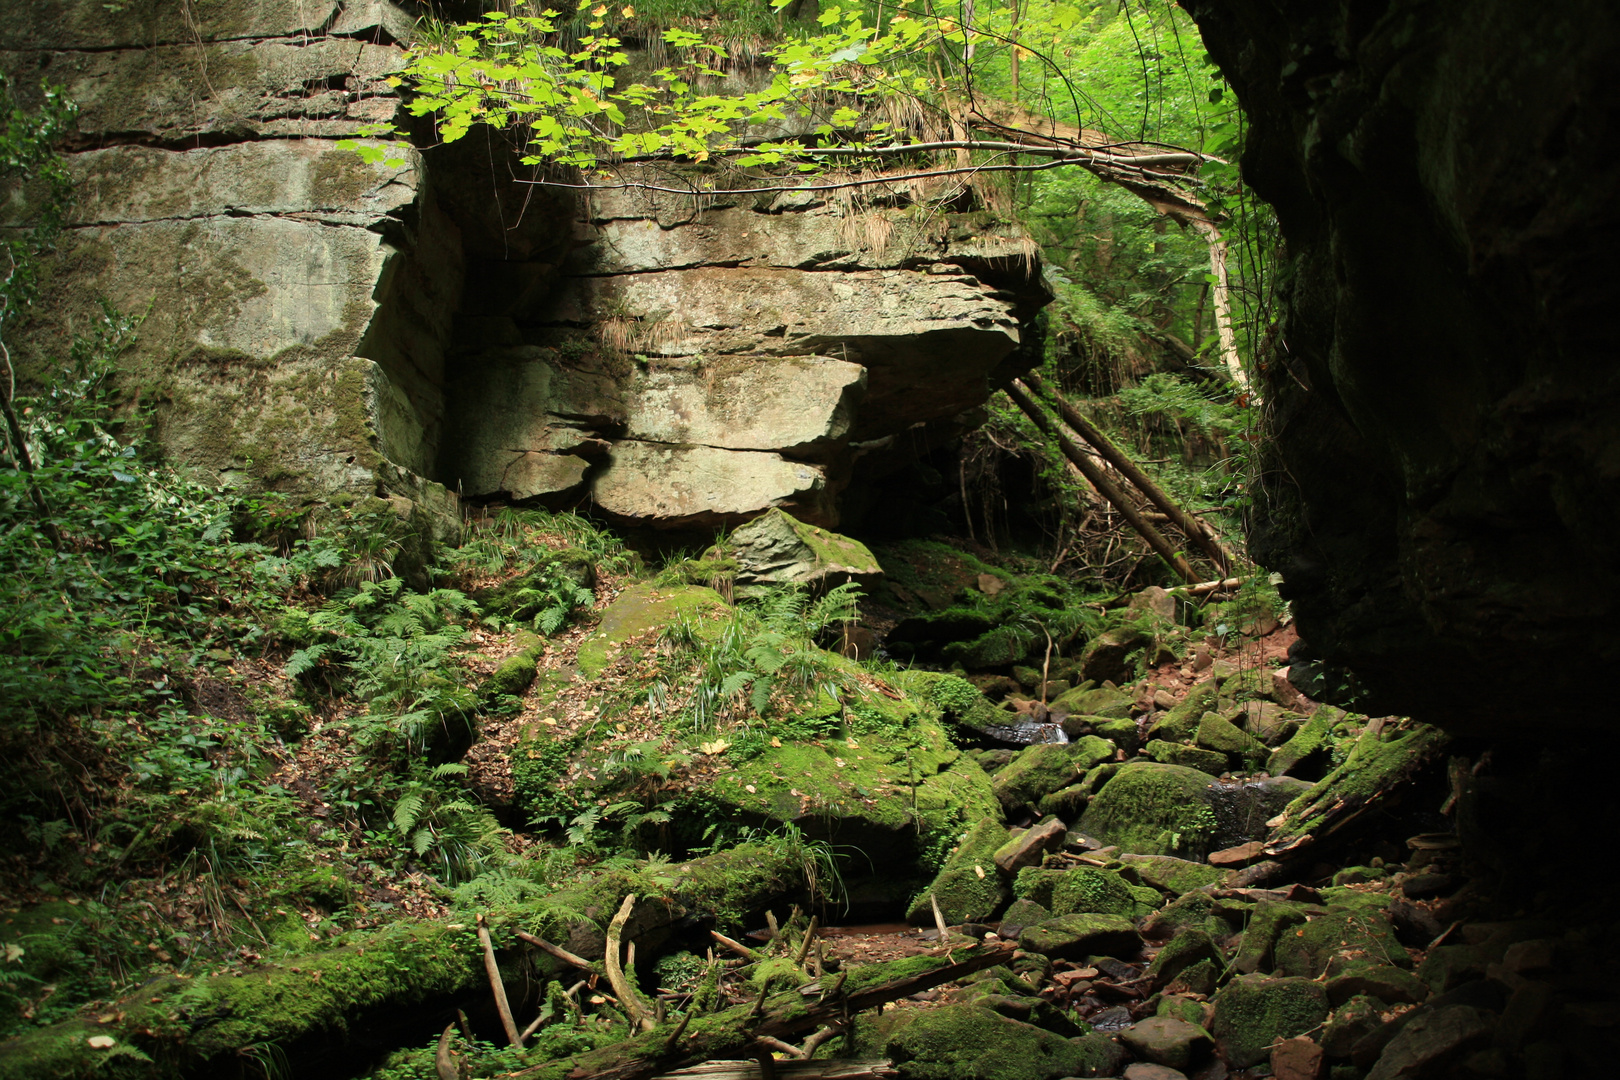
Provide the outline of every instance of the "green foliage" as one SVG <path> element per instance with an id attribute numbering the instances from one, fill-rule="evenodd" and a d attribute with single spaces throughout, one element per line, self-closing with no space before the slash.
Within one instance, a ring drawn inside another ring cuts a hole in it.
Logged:
<path id="1" fill-rule="evenodd" d="M 287 661 L 285 673 L 327 693 L 350 693 L 369 701 L 368 713 L 352 722 L 359 747 L 381 761 L 422 754 L 437 732 L 465 723 L 474 706 L 473 693 L 452 657 L 466 633 L 452 618 L 477 614 L 476 606 L 456 590 L 436 589 L 424 594 L 407 589 L 400 578 L 364 582 L 355 590 L 346 589 L 314 611 L 294 607 L 281 619 L 281 632 L 291 640 L 304 643 Z"/>
<path id="2" fill-rule="evenodd" d="M 857 618 L 860 589 L 848 582 L 817 598 L 798 586 L 769 590 L 741 604 L 718 635 L 703 636 L 684 618 L 671 625 L 662 637 L 666 647 L 694 658 L 698 669 L 697 684 L 687 701 L 683 716 L 692 730 L 707 733 L 726 721 L 740 721 L 751 715 L 763 718 L 772 713 L 773 701 L 798 705 L 825 698 L 837 702 L 843 697 L 846 673 L 815 642 L 834 625 Z"/>

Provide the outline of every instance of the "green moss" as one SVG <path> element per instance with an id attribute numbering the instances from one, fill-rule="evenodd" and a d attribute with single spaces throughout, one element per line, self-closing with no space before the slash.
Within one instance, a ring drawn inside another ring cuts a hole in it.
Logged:
<path id="1" fill-rule="evenodd" d="M 1089 801 L 1090 793 L 1087 787 L 1077 782 L 1041 798 L 1037 806 L 1037 812 L 1044 817 L 1049 815 L 1057 817 L 1066 823 L 1077 821 Z"/>
<path id="2" fill-rule="evenodd" d="M 1273 979 L 1254 975 L 1238 977 L 1218 993 L 1214 1000 L 1215 1014 L 1212 1031 L 1227 1061 L 1237 1068 L 1247 1068 L 1266 1060 L 1273 1042 L 1299 1035 L 1320 1026 L 1330 1014 L 1325 990 L 1319 984 L 1304 978 Z"/>
<path id="3" fill-rule="evenodd" d="M 522 632 L 517 639 L 518 651 L 502 662 L 480 687 L 480 696 L 487 700 L 505 695 L 517 695 L 525 692 L 535 679 L 538 660 L 544 654 L 546 646 L 544 639 L 532 633 Z"/>
<path id="4" fill-rule="evenodd" d="M 578 652 L 578 666 L 583 677 L 594 679 L 601 674 L 619 645 L 633 637 L 670 624 L 683 617 L 702 624 L 723 617 L 730 610 L 721 596 L 711 589 L 698 586 L 681 586 L 661 590 L 649 585 L 638 584 L 627 587 L 603 613 L 597 630 L 582 643 Z"/>
<path id="5" fill-rule="evenodd" d="M 1381 894 L 1356 892 L 1349 889 L 1323 890 L 1328 903 L 1326 914 L 1283 934 L 1278 938 L 1274 949 L 1276 970 L 1284 975 L 1314 978 L 1335 973 L 1335 966 L 1346 960 L 1369 959 L 1409 968 L 1412 961 L 1395 936 L 1387 911 L 1391 898 Z"/>
<path id="6" fill-rule="evenodd" d="M 1092 913 L 1110 914 L 1139 918 L 1157 909 L 1163 899 L 1157 891 L 1130 885 L 1117 872 L 1087 867 L 1079 867 L 1061 873 L 1052 886 L 1050 906 L 1056 915 Z"/>
<path id="7" fill-rule="evenodd" d="M 1199 747 L 1243 760 L 1247 768 L 1256 769 L 1267 757 L 1268 751 L 1265 745 L 1227 720 L 1213 713 L 1206 713 L 1200 719 L 1195 741 Z"/>
<path id="8" fill-rule="evenodd" d="M 1180 896 L 1195 889 L 1221 883 L 1228 876 L 1226 871 L 1206 864 L 1164 856 L 1122 854 L 1119 860 L 1124 864 L 1126 877 L 1134 876 L 1140 883 Z"/>
<path id="9" fill-rule="evenodd" d="M 1113 743 L 1128 755 L 1134 753 L 1140 744 L 1141 740 L 1138 726 L 1136 720 L 1107 720 L 1100 722 L 1093 722 L 1093 729 L 1097 735 Z"/>
<path id="10" fill-rule="evenodd" d="M 1144 749 L 1144 754 L 1155 761 L 1196 770 L 1213 776 L 1225 772 L 1229 763 L 1227 755 L 1197 747 L 1156 739 L 1150 741 Z"/>
<path id="11" fill-rule="evenodd" d="M 1203 714 L 1216 708 L 1219 695 L 1218 687 L 1213 680 L 1207 680 L 1194 686 L 1183 700 L 1162 716 L 1149 732 L 1150 736 L 1172 741 L 1188 741 L 1195 737 L 1199 720 Z"/>
<path id="12" fill-rule="evenodd" d="M 1285 808 L 1290 832 L 1295 835 L 1311 831 L 1344 806 L 1356 807 L 1398 784 L 1436 758 L 1451 739 L 1445 732 L 1425 724 L 1410 723 L 1405 725 L 1387 724 L 1378 730 L 1367 729 L 1355 743 L 1341 764 Z"/>
<path id="13" fill-rule="evenodd" d="M 1128 720 L 1133 709 L 1135 699 L 1121 691 L 1104 688 L 1070 690 L 1050 703 L 1054 709 L 1061 709 L 1070 713 L 1114 720 Z"/>
<path id="14" fill-rule="evenodd" d="M 1102 914 L 1073 914 L 1053 918 L 1042 923 L 1025 927 L 1019 938 L 1020 947 L 1026 951 L 1057 959 L 1081 960 L 1094 955 L 1104 955 L 1127 959 L 1134 958 L 1140 952 L 1141 940 L 1131 920 L 1121 916 Z"/>
<path id="15" fill-rule="evenodd" d="M 1080 830 L 1134 854 L 1165 854 L 1201 860 L 1211 850 L 1217 822 L 1208 802 L 1208 789 L 1214 778 L 1204 773 L 1174 765 L 1137 763 L 1122 766 L 1089 804 L 1079 824 Z"/>
<path id="16" fill-rule="evenodd" d="M 917 925 L 932 925 L 933 911 L 930 895 L 937 898 L 942 913 L 948 924 L 989 921 L 1008 899 L 1009 893 L 993 861 L 994 852 L 1006 837 L 1006 830 L 996 818 L 985 818 L 972 827 L 931 884 L 913 900 L 907 913 L 907 920 Z"/>
<path id="17" fill-rule="evenodd" d="M 1162 987 L 1172 982 L 1187 969 L 1203 961 L 1221 964 L 1225 961 L 1218 946 L 1206 930 L 1196 927 L 1189 927 L 1181 930 L 1159 951 L 1145 973 L 1153 980 L 1154 987 Z"/>
<path id="18" fill-rule="evenodd" d="M 1215 939 L 1224 940 L 1239 930 L 1247 921 L 1255 905 L 1248 901 L 1215 898 L 1203 891 L 1192 891 L 1180 897 L 1148 919 L 1144 924 L 1144 931 L 1155 938 L 1169 936 L 1185 928 L 1202 929 Z"/>
<path id="19" fill-rule="evenodd" d="M 885 1049 L 907 1080 L 1055 1080 L 1084 1072 L 1089 1058 L 1085 1051 L 1059 1036 L 969 1003 L 920 1011 L 912 1021 L 889 1036 Z"/>
<path id="20" fill-rule="evenodd" d="M 1289 929 L 1305 922 L 1308 916 L 1321 914 L 1323 910 L 1313 905 L 1281 901 L 1263 901 L 1255 909 L 1244 930 L 1233 961 L 1234 969 L 1243 975 L 1271 969 L 1273 964 L 1274 948 L 1280 936 Z"/>
<path id="21" fill-rule="evenodd" d="M 1089 736 L 1074 743 L 1033 745 L 1021 751 L 1010 765 L 994 774 L 993 787 L 996 798 L 1010 812 L 1038 802 L 1043 796 L 1060 789 L 1080 778 L 1085 771 L 1113 756 L 1114 746 L 1097 736 Z"/>
<path id="22" fill-rule="evenodd" d="M 1266 764 L 1266 771 L 1275 776 L 1285 775 L 1298 768 L 1302 762 L 1326 754 L 1335 725 L 1347 716 L 1343 711 L 1328 706 L 1318 708 L 1308 721 L 1297 730 L 1289 740 L 1270 754 Z"/>

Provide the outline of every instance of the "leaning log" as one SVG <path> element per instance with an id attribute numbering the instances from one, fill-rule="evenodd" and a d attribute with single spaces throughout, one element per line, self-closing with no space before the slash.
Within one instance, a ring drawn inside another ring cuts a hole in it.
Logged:
<path id="1" fill-rule="evenodd" d="M 1221 577 L 1230 573 L 1231 557 L 1205 523 L 1192 516 L 1177 503 L 1104 433 L 1086 418 L 1054 388 L 1048 387 L 1035 371 L 1024 376 L 1028 385 L 1038 393 L 1044 393 L 1053 400 L 1063 421 L 1136 488 L 1213 561 Z"/>
<path id="2" fill-rule="evenodd" d="M 1081 451 L 1074 442 L 1060 431 L 1056 423 L 1030 396 L 1021 383 L 1014 379 L 1005 389 L 1008 396 L 1044 433 L 1054 438 L 1065 457 L 1079 469 L 1089 483 L 1119 512 L 1156 554 L 1166 561 L 1185 582 L 1194 583 L 1197 578 L 1184 556 L 1178 552 L 1092 459 Z"/>

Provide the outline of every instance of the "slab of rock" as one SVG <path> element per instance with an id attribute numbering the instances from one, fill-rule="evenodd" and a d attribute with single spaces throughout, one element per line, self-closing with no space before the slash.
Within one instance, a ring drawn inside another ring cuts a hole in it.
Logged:
<path id="1" fill-rule="evenodd" d="M 830 512 L 825 505 L 826 474 L 821 467 L 810 463 L 790 461 L 774 453 L 732 450 L 703 446 L 682 447 L 624 439 L 614 444 L 607 468 L 593 479 L 592 494 L 597 507 L 614 516 L 664 526 L 695 526 L 731 522 L 777 505 L 791 507 L 801 520 L 821 520 Z"/>
<path id="2" fill-rule="evenodd" d="M 1438 1068 L 1489 1042 L 1493 1028 L 1493 1020 L 1486 1012 L 1463 1005 L 1454 1005 L 1418 1016 L 1405 1026 L 1385 1048 L 1365 1080 L 1400 1080 L 1439 1075 Z"/>
<path id="3" fill-rule="evenodd" d="M 800 457 L 832 450 L 849 434 L 867 376 L 861 365 L 820 357 L 723 356 L 663 360 L 638 373 L 626 391 L 626 436 L 643 441 L 686 445 L 699 444 L 731 449 L 768 450 Z"/>
<path id="4" fill-rule="evenodd" d="M 1310 1038 L 1296 1037 L 1279 1042 L 1272 1050 L 1270 1058 L 1273 1080 L 1320 1080 L 1324 1065 L 1324 1050 Z"/>
<path id="5" fill-rule="evenodd" d="M 1144 750 L 1145 755 L 1158 762 L 1195 770 L 1213 775 L 1217 775 L 1226 771 L 1231 761 L 1227 754 L 1198 747 L 1160 739 L 1150 740 Z"/>
<path id="6" fill-rule="evenodd" d="M 819 590 L 850 582 L 871 586 L 884 574 L 878 560 L 864 544 L 826 529 L 805 523 L 778 509 L 772 509 L 733 531 L 726 539 L 726 553 L 735 558 L 738 565 L 736 580 L 738 585 L 800 585 Z"/>
<path id="7" fill-rule="evenodd" d="M 1122 684 L 1130 680 L 1135 672 L 1134 658 L 1150 641 L 1147 635 L 1132 625 L 1107 630 L 1090 641 L 1081 652 L 1078 677 L 1098 683 L 1111 682 Z"/>
<path id="8" fill-rule="evenodd" d="M 1104 955 L 1130 960 L 1140 953 L 1141 938 L 1131 920 L 1120 916 L 1097 914 L 1076 914 L 1057 917 L 1040 924 L 1025 927 L 1019 937 L 1020 947 L 1027 951 L 1041 954 L 1056 959 L 1081 960 L 1093 955 Z"/>
<path id="9" fill-rule="evenodd" d="M 1239 868 L 1247 866 L 1263 857 L 1266 844 L 1262 841 L 1251 841 L 1246 843 L 1211 853 L 1206 860 L 1212 867 L 1227 868 Z"/>
<path id="10" fill-rule="evenodd" d="M 993 856 L 993 861 L 1002 874 L 1012 878 L 1023 867 L 1039 865 L 1046 853 L 1062 848 L 1067 829 L 1066 823 L 1054 817 L 1025 830 L 998 849 Z"/>
<path id="11" fill-rule="evenodd" d="M 1120 860 L 1142 883 L 1178 896 L 1203 886 L 1217 884 L 1225 879 L 1226 872 L 1213 866 L 1167 856 L 1139 855 L 1126 853 L 1120 856 Z"/>
<path id="12" fill-rule="evenodd" d="M 1153 1063 L 1184 1071 L 1194 1062 L 1208 1053 L 1212 1045 L 1210 1035 L 1200 1027 L 1184 1021 L 1167 1017 L 1154 1016 L 1140 1021 L 1120 1034 L 1120 1039 L 1138 1055 Z"/>

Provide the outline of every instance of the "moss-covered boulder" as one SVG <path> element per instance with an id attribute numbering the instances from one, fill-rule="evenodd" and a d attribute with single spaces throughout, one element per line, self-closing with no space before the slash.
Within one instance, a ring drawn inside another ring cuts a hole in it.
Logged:
<path id="1" fill-rule="evenodd" d="M 1117 872 L 1100 868 L 1078 867 L 1058 873 L 1052 884 L 1050 906 L 1056 915 L 1095 913 L 1119 915 L 1135 919 L 1157 910 L 1164 898 L 1155 889 L 1130 884 Z"/>
<path id="2" fill-rule="evenodd" d="M 1289 929 L 1306 922 L 1308 918 L 1325 914 L 1325 910 L 1321 906 L 1277 900 L 1259 903 L 1244 929 L 1233 959 L 1233 968 L 1242 975 L 1271 970 L 1274 962 L 1274 948 L 1280 936 Z"/>
<path id="3" fill-rule="evenodd" d="M 1373 997 L 1390 1004 L 1420 1004 L 1430 996 L 1430 987 L 1418 976 L 1402 968 L 1372 960 L 1347 965 L 1328 981 L 1326 988 L 1330 1002 L 1337 1007 L 1358 996 Z"/>
<path id="4" fill-rule="evenodd" d="M 1081 678 L 1099 683 L 1110 682 L 1122 684 L 1131 680 L 1136 675 L 1137 661 L 1153 639 L 1133 624 L 1107 630 L 1090 641 L 1080 654 L 1079 673 Z"/>
<path id="5" fill-rule="evenodd" d="M 1210 1034 L 1194 1023 L 1171 1017 L 1154 1016 L 1141 1020 L 1121 1033 L 1121 1039 L 1139 1058 L 1182 1072 L 1188 1071 L 1193 1064 L 1207 1057 L 1213 1043 Z"/>
<path id="6" fill-rule="evenodd" d="M 1254 769 L 1267 759 L 1268 753 L 1267 747 L 1259 740 L 1245 732 L 1230 721 L 1214 713 L 1206 713 L 1200 720 L 1196 735 L 1196 744 L 1204 749 L 1218 752 L 1234 759 L 1241 760 L 1247 768 Z"/>
<path id="7" fill-rule="evenodd" d="M 1143 752 L 1146 756 L 1157 762 L 1178 766 L 1214 775 L 1218 775 L 1226 771 L 1231 761 L 1226 754 L 1176 742 L 1156 739 L 1148 742 Z"/>
<path id="8" fill-rule="evenodd" d="M 1049 702 L 1052 708 L 1076 715 L 1117 720 L 1129 719 L 1134 708 L 1134 699 L 1123 691 L 1103 687 L 1091 688 L 1081 687 L 1069 691 Z"/>
<path id="9" fill-rule="evenodd" d="M 1148 733 L 1150 737 L 1163 739 L 1167 741 L 1189 741 L 1196 736 L 1199 719 L 1207 712 L 1213 710 L 1218 702 L 1219 692 L 1214 680 L 1207 680 L 1192 687 L 1182 701 L 1162 715 L 1154 724 Z"/>
<path id="10" fill-rule="evenodd" d="M 1073 743 L 1030 746 L 1018 754 L 1010 765 L 996 773 L 993 779 L 993 790 L 1002 807 L 1010 813 L 1038 803 L 1041 798 L 1074 782 L 1093 766 L 1113 756 L 1114 746 L 1101 738 L 1090 736 Z"/>
<path id="11" fill-rule="evenodd" d="M 972 826 L 931 883 L 913 901 L 907 913 L 907 920 L 916 925 L 933 925 L 933 898 L 937 899 L 941 912 L 948 924 L 989 921 L 1011 896 L 1010 890 L 994 864 L 994 854 L 1006 839 L 1007 831 L 996 818 L 985 818 Z"/>
<path id="12" fill-rule="evenodd" d="M 636 584 L 626 587 L 603 612 L 598 627 L 581 644 L 578 653 L 579 671 L 588 679 L 601 674 L 618 648 L 631 638 L 669 625 L 682 618 L 701 624 L 715 625 L 727 616 L 730 608 L 716 591 L 702 586 L 681 586 L 660 589 L 648 584 Z"/>
<path id="13" fill-rule="evenodd" d="M 1007 714 L 992 704 L 975 684 L 954 674 L 917 670 L 904 673 L 892 681 L 908 692 L 918 695 L 937 706 L 946 720 L 980 734 L 1006 726 Z"/>
<path id="14" fill-rule="evenodd" d="M 871 551 L 859 541 L 801 521 L 775 507 L 747 524 L 738 527 L 725 540 L 726 553 L 737 561 L 736 583 L 741 586 L 797 584 L 819 590 L 853 581 L 869 588 L 883 575 L 883 569 Z"/>
<path id="15" fill-rule="evenodd" d="M 1030 898 L 1021 898 L 1013 901 L 1004 914 L 1000 926 L 1000 933 L 1004 938 L 1016 939 L 1024 927 L 1044 922 L 1054 917 L 1049 908 Z"/>
<path id="16" fill-rule="evenodd" d="M 1037 812 L 1043 816 L 1052 815 L 1067 821 L 1077 820 L 1082 813 L 1090 798 L 1090 790 L 1082 783 L 1074 783 L 1041 798 L 1037 805 Z"/>
<path id="17" fill-rule="evenodd" d="M 906 1080 L 1057 1080 L 1062 1077 L 1087 1075 L 1097 1056 L 1090 1048 L 974 1004 L 959 1004 L 924 1010 L 888 1036 L 884 1050 Z"/>
<path id="18" fill-rule="evenodd" d="M 1412 960 L 1397 938 L 1387 911 L 1391 898 L 1378 893 L 1358 892 L 1348 888 L 1324 889 L 1324 898 L 1328 901 L 1326 913 L 1279 937 L 1274 948 L 1276 972 L 1284 975 L 1311 978 L 1335 975 L 1352 963 L 1370 959 L 1400 967 L 1412 967 Z"/>
<path id="19" fill-rule="evenodd" d="M 1218 898 L 1205 891 L 1194 891 L 1183 895 L 1142 922 L 1143 935 L 1154 940 L 1167 940 L 1185 928 L 1202 929 L 1217 941 L 1224 941 L 1236 933 L 1247 923 L 1256 905 L 1253 901 L 1231 898 Z"/>
<path id="20" fill-rule="evenodd" d="M 1056 959 L 1082 960 L 1093 955 L 1111 956 L 1128 960 L 1137 956 L 1141 948 L 1141 939 L 1131 919 L 1122 916 L 1102 914 L 1074 914 L 1056 917 L 1041 924 L 1026 926 L 1019 936 L 1019 944 L 1024 950 Z"/>
<path id="21" fill-rule="evenodd" d="M 1205 886 L 1219 884 L 1228 876 L 1226 871 L 1206 864 L 1167 856 L 1128 854 L 1120 855 L 1124 875 L 1140 883 L 1178 896 Z"/>
<path id="22" fill-rule="evenodd" d="M 1330 740 L 1336 729 L 1346 718 L 1344 711 L 1329 706 L 1319 708 L 1289 739 L 1270 754 L 1266 764 L 1266 771 L 1276 777 L 1302 771 L 1313 765 L 1317 766 L 1320 775 L 1320 764 L 1326 760 L 1330 747 Z"/>
<path id="23" fill-rule="evenodd" d="M 1210 805 L 1213 776 L 1181 766 L 1150 763 L 1136 763 L 1123 766 L 1090 802 L 1078 825 L 1080 830 L 1131 853 L 1167 855 L 1200 860 L 1211 851 L 1217 823 Z"/>
<path id="24" fill-rule="evenodd" d="M 1101 722 L 1095 722 L 1091 725 L 1094 733 L 1113 743 L 1128 755 L 1135 753 L 1142 741 L 1138 723 L 1134 720 L 1110 720 Z"/>
<path id="25" fill-rule="evenodd" d="M 1159 952 L 1149 966 L 1146 973 L 1155 988 L 1160 988 L 1169 984 L 1186 970 L 1203 961 L 1209 961 L 1216 965 L 1222 964 L 1224 960 L 1221 950 L 1207 931 L 1196 927 L 1186 927 L 1179 932 Z"/>
<path id="26" fill-rule="evenodd" d="M 991 788 L 992 778 L 972 759 L 955 747 L 941 725 L 912 702 L 877 699 L 877 706 L 894 712 L 894 718 L 857 738 L 829 738 L 774 746 L 722 774 L 702 793 L 707 810 L 754 824 L 792 823 L 817 839 L 856 848 L 891 875 L 902 873 L 929 844 L 960 833 L 963 821 L 999 820 L 1001 811 Z"/>
<path id="27" fill-rule="evenodd" d="M 1318 983 L 1302 978 L 1271 978 L 1255 975 L 1245 975 L 1233 980 L 1216 995 L 1212 1032 L 1227 1063 L 1241 1070 L 1267 1060 L 1272 1043 L 1302 1034 L 1321 1025 L 1329 1015 L 1329 1005 L 1325 991 Z"/>

